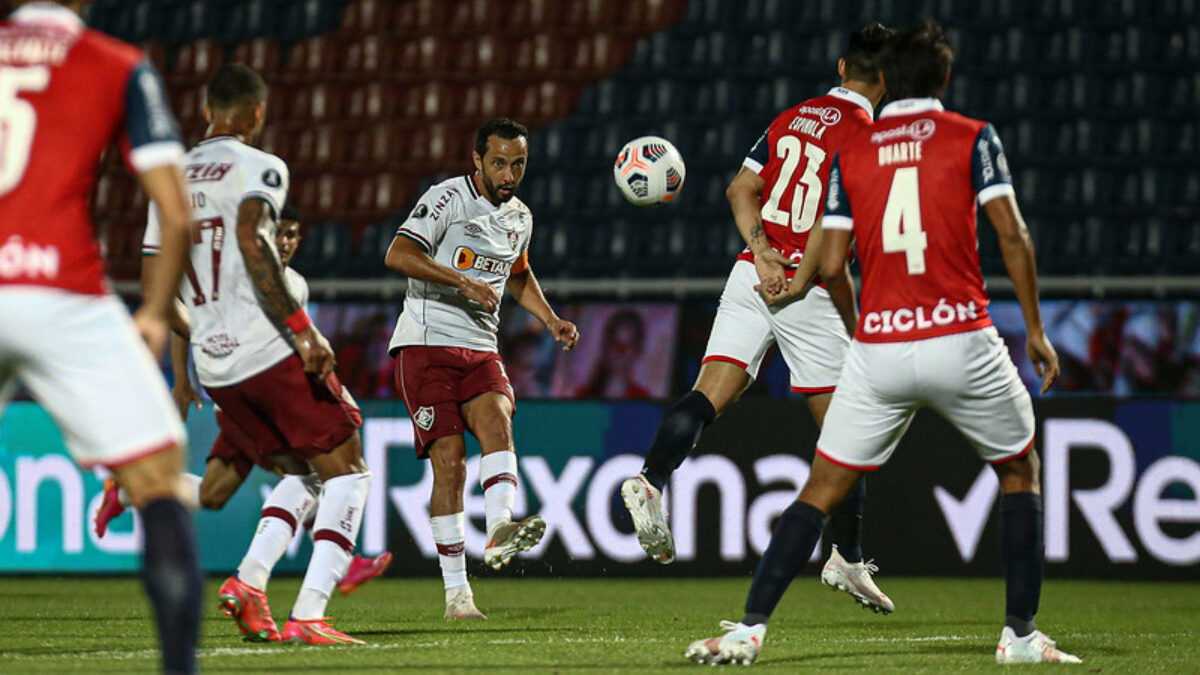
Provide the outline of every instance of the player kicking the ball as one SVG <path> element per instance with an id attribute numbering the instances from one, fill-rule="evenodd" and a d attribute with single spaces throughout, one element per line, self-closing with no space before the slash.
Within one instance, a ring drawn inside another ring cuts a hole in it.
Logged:
<path id="1" fill-rule="evenodd" d="M 933 21 L 897 32 L 881 59 L 882 76 L 893 101 L 882 110 L 878 124 L 841 148 L 831 171 L 821 265 L 839 312 L 859 325 L 818 442 L 817 457 L 799 498 L 779 517 L 769 546 L 757 568 L 740 623 L 724 622 L 725 636 L 694 642 L 686 651 L 687 658 L 709 664 L 752 663 L 760 651 L 770 615 L 818 541 L 828 516 L 866 472 L 878 469 L 891 456 L 917 408 L 929 406 L 951 421 L 997 471 L 1002 492 L 1001 517 L 1007 603 L 1005 624 L 995 655 L 997 663 L 1079 662 L 1034 627 L 1042 577 L 1042 514 L 1031 399 L 990 319 L 977 250 L 976 203 L 981 204 L 998 232 L 1001 250 L 1027 325 L 1027 349 L 1047 391 L 1058 375 L 1058 358 L 1044 332 L 1037 296 L 1036 266 L 1030 237 L 1019 212 L 1000 140 L 990 124 L 945 111 L 938 100 L 948 81 L 952 54 L 939 25 Z M 863 266 L 862 316 L 859 322 L 852 289 L 841 276 L 852 236 Z"/>
<path id="2" fill-rule="evenodd" d="M 255 464 L 268 471 L 280 474 L 281 479 L 268 498 L 253 540 L 236 576 L 251 578 L 261 569 L 271 570 L 302 523 L 312 533 L 313 518 L 322 483 L 305 462 L 283 453 L 260 457 L 244 448 L 250 445 L 219 409 L 215 417 L 221 430 L 210 451 L 203 476 L 183 474 L 191 488 L 190 501 L 208 510 L 220 510 L 243 484 Z M 289 265 L 301 241 L 301 220 L 297 210 L 288 205 L 283 209 L 275 239 L 289 292 L 302 307 L 308 303 L 309 292 L 306 280 Z M 191 385 L 188 369 L 189 341 L 173 331 L 171 335 L 171 351 L 175 382 L 172 394 L 185 421 L 192 405 L 201 407 L 201 399 Z M 384 572 L 392 560 L 391 552 L 372 558 L 355 555 L 336 588 L 346 596 Z M 109 478 L 94 524 L 97 537 L 104 537 L 112 519 L 122 514 L 131 503 L 127 492 Z M 251 639 L 278 639 L 279 634 L 272 622 L 258 631 L 251 631 L 250 621 L 238 624 Z M 147 242 L 144 255 L 156 256 L 159 248 L 155 241 Z M 353 409 L 358 410 L 348 391 L 342 388 L 342 395 Z M 300 509 L 287 509 L 294 496 Z M 331 386 L 339 386 L 331 378 Z"/>
<path id="3" fill-rule="evenodd" d="M 701 370 L 692 391 L 666 411 L 648 452 L 641 474 L 624 482 L 621 491 L 641 545 L 654 560 L 666 565 L 674 560 L 675 550 L 661 493 L 669 478 L 695 446 L 703 430 L 749 386 L 771 344 L 777 344 L 790 372 L 792 392 L 804 394 L 812 416 L 821 427 L 855 326 L 844 324 L 819 278 L 813 279 L 818 266 L 824 192 L 834 154 L 841 145 L 872 124 L 873 109 L 884 95 L 876 59 L 891 32 L 877 22 L 854 31 L 838 67 L 842 85 L 781 113 L 751 150 L 727 192 L 737 226 L 749 245 L 736 262 L 722 294 Z M 861 605 L 886 614 L 895 606 L 871 579 L 877 568 L 862 558 L 861 521 L 866 488 L 862 480 L 835 515 L 831 527 L 833 551 L 821 574 L 822 583 L 846 591 Z"/>
<path id="4" fill-rule="evenodd" d="M 313 554 L 299 595 L 281 634 L 282 639 L 324 645 L 362 642 L 332 628 L 324 614 L 332 589 L 346 571 L 357 538 L 371 477 L 362 459 L 358 429 L 361 419 L 341 395 L 341 387 L 330 377 L 335 362 L 331 348 L 288 289 L 275 245 L 276 220 L 284 205 L 288 184 L 287 168 L 281 159 L 249 146 L 261 132 L 266 107 L 266 86 L 256 73 L 242 64 L 227 64 L 218 69 L 206 87 L 206 117 L 211 123 L 205 138 L 186 155 L 186 176 L 195 210 L 191 264 L 179 292 L 187 308 L 190 336 L 198 378 L 226 419 L 222 431 L 237 430 L 237 446 L 259 458 L 284 453 L 308 462 L 324 484 L 316 510 Z M 289 540 L 282 530 L 270 540 L 277 549 L 221 586 L 220 601 L 248 635 L 276 638 L 264 591 L 271 567 L 260 562 L 279 557 Z M 297 521 L 313 495 L 298 485 L 283 503 L 267 503 Z M 151 247 L 159 224 L 151 213 L 145 242 Z M 273 521 L 287 518 L 264 518 L 259 529 Z"/>
<path id="5" fill-rule="evenodd" d="M 386 255 L 386 266 L 410 278 L 406 299 L 389 347 L 396 364 L 396 380 L 414 425 L 417 457 L 430 459 L 434 478 L 430 506 L 430 520 L 445 584 L 446 619 L 485 618 L 475 605 L 466 572 L 464 540 L 465 432 L 470 430 L 481 446 L 480 480 L 485 498 L 487 541 L 483 562 L 497 570 L 541 540 L 546 524 L 537 514 L 514 523 L 512 513 L 517 486 L 517 464 L 511 422 L 515 405 L 513 391 L 497 350 L 499 307 L 505 285 L 520 305 L 539 319 L 564 350 L 571 350 L 579 339 L 575 325 L 558 317 L 546 300 L 527 259 L 533 219 L 527 206 L 514 196 L 524 174 L 528 158 L 526 127 L 507 119 L 487 121 L 477 132 L 474 151 L 475 174 L 448 179 L 427 191 L 399 230 Z"/>

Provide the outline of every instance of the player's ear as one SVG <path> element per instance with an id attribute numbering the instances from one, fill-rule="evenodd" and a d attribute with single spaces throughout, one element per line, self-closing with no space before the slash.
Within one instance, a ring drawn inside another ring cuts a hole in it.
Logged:
<path id="1" fill-rule="evenodd" d="M 839 58 L 837 66 L 837 72 L 839 77 L 845 79 L 845 58 Z"/>
<path id="2" fill-rule="evenodd" d="M 261 123 L 264 117 L 265 113 L 265 107 L 266 103 L 262 102 L 255 106 L 254 111 L 254 119 L 256 126 Z"/>
<path id="3" fill-rule="evenodd" d="M 204 115 L 205 120 L 207 124 L 212 125 L 213 116 L 211 108 L 206 104 L 203 109 Z"/>
<path id="4" fill-rule="evenodd" d="M 473 161 L 477 171 L 482 171 L 482 159 L 478 152 L 473 151 Z"/>

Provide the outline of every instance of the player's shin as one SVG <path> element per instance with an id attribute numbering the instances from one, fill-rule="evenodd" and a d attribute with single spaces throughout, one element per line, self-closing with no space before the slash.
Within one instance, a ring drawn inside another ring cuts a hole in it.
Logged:
<path id="1" fill-rule="evenodd" d="M 512 520 L 513 510 L 517 487 L 517 458 L 514 450 L 487 453 L 481 457 L 480 470 L 480 481 L 484 494 L 485 504 L 486 530 L 490 538 L 496 526 Z"/>
<path id="2" fill-rule="evenodd" d="M 350 561 L 358 534 L 371 481 L 370 471 L 339 476 L 325 480 L 316 515 L 313 552 L 301 590 L 291 614 L 292 618 L 302 621 L 324 618 L 328 600 L 337 582 L 344 576 Z"/>
<path id="3" fill-rule="evenodd" d="M 830 517 L 830 538 L 844 560 L 851 563 L 861 562 L 863 558 L 861 536 L 863 511 L 866 498 L 865 476 L 862 476 L 843 502 Z"/>
<path id="4" fill-rule="evenodd" d="M 794 578 L 808 560 L 819 540 L 827 519 L 819 509 L 805 502 L 797 501 L 790 505 L 778 518 L 770 543 L 756 569 L 745 607 L 745 615 L 741 623 L 749 626 L 766 622 Z"/>
<path id="5" fill-rule="evenodd" d="M 1006 595 L 1006 623 L 1020 638 L 1035 631 L 1034 618 L 1038 608 L 1043 569 L 1043 524 L 1041 495 L 1031 492 L 1004 494 L 1001 501 L 1002 551 L 1005 567 Z"/>
<path id="6" fill-rule="evenodd" d="M 715 418 L 716 412 L 711 402 L 702 392 L 692 390 L 664 413 L 646 456 L 642 473 L 648 482 L 661 491 L 672 473 L 681 465 L 698 441 L 702 432 Z"/>
<path id="7" fill-rule="evenodd" d="M 465 552 L 465 524 L 464 513 L 458 513 L 431 517 L 430 522 L 437 550 L 445 587 L 447 601 L 460 590 L 468 587 Z"/>
<path id="8" fill-rule="evenodd" d="M 173 673 L 196 673 L 195 650 L 198 639 L 204 589 L 202 575 L 199 567 L 190 512 L 181 503 L 173 499 L 158 499 L 146 505 L 141 511 L 145 539 L 142 578 L 154 608 L 163 658 L 163 671 Z"/>
<path id="9" fill-rule="evenodd" d="M 301 476 L 289 475 L 282 478 L 266 500 L 257 529 L 249 547 L 237 571 L 238 578 L 244 583 L 257 590 L 265 590 L 272 570 L 294 537 L 297 527 L 316 499 L 316 491 Z"/>

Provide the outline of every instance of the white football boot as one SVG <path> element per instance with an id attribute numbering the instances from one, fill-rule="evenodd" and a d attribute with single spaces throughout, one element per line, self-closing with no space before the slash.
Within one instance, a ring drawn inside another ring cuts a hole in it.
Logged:
<path id="1" fill-rule="evenodd" d="M 639 543 L 651 558 L 661 564 L 671 564 L 675 558 L 675 545 L 668 523 L 667 512 L 662 500 L 662 493 L 639 474 L 622 482 L 621 493 L 624 503 L 631 515 Z"/>
<path id="2" fill-rule="evenodd" d="M 518 553 L 530 550 L 540 542 L 545 533 L 546 524 L 540 515 L 532 515 L 518 522 L 507 521 L 495 526 L 489 537 L 484 554 L 484 563 L 497 571 L 509 564 Z"/>
<path id="3" fill-rule="evenodd" d="M 469 584 L 448 590 L 444 618 L 456 620 L 467 619 L 483 619 L 487 618 L 475 605 Z"/>
<path id="4" fill-rule="evenodd" d="M 685 653 L 685 657 L 700 664 L 713 665 L 735 664 L 750 665 L 755 661 L 762 647 L 767 627 L 765 623 L 748 626 L 741 623 L 725 620 L 720 623 L 721 628 L 726 631 L 725 635 L 696 641 L 690 644 Z"/>
<path id="5" fill-rule="evenodd" d="M 865 608 L 869 608 L 878 613 L 889 614 L 895 610 L 894 604 L 887 595 L 882 592 L 873 581 L 872 576 L 879 568 L 871 562 L 848 563 L 839 553 L 837 547 L 833 546 L 829 560 L 825 563 L 821 575 L 821 582 L 835 590 L 842 590 L 849 594 Z"/>
<path id="6" fill-rule="evenodd" d="M 1026 663 L 1059 663 L 1078 664 L 1083 662 L 1081 658 L 1058 649 L 1054 640 L 1037 630 L 1024 637 L 1017 637 L 1012 628 L 1006 626 L 1003 630 L 995 653 L 996 663 L 1001 664 Z"/>

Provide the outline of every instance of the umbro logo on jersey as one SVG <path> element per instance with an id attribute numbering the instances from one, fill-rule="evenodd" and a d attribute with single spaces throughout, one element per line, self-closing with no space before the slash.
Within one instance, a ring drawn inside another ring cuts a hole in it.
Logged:
<path id="1" fill-rule="evenodd" d="M 469 221 L 464 227 L 465 236 L 473 238 L 479 238 L 482 234 L 483 230 L 482 227 L 477 224 Z"/>
<path id="2" fill-rule="evenodd" d="M 279 188 L 282 184 L 282 178 L 279 172 L 273 169 L 267 169 L 262 175 L 262 182 L 266 185 L 273 188 Z"/>
<path id="3" fill-rule="evenodd" d="M 431 430 L 435 419 L 435 413 L 432 406 L 423 406 L 418 408 L 413 418 L 416 425 L 421 429 L 425 431 Z"/>
<path id="4" fill-rule="evenodd" d="M 222 180 L 232 167 L 233 163 L 204 163 L 200 164 L 190 164 L 185 167 L 185 177 L 188 182 L 213 182 Z"/>
<path id="5" fill-rule="evenodd" d="M 475 270 L 492 273 L 502 276 L 507 276 L 514 262 L 512 262 L 478 254 L 473 250 L 467 247 L 460 246 L 455 250 L 453 258 L 455 267 L 460 270 Z"/>

